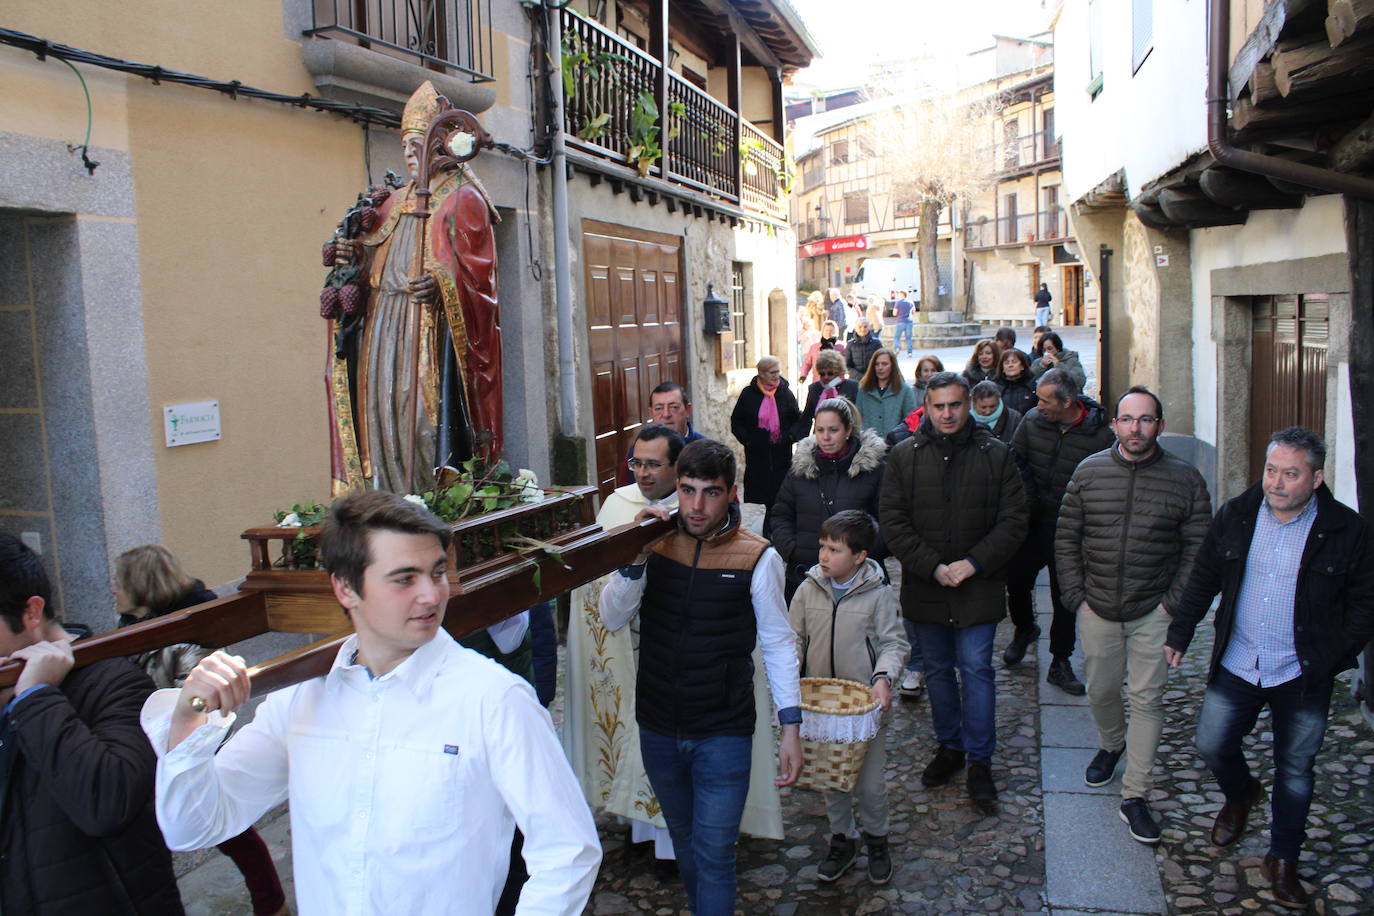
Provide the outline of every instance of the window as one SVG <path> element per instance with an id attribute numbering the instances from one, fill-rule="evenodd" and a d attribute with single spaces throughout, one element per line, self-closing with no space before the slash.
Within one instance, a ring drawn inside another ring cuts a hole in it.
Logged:
<path id="1" fill-rule="evenodd" d="M 1061 215 L 1059 205 L 1059 189 L 1057 185 L 1043 189 L 1045 213 L 1043 224 L 1045 238 L 1057 238 L 1061 237 L 1060 226 Z"/>
<path id="2" fill-rule="evenodd" d="M 857 146 L 857 160 L 865 160 L 875 158 L 873 143 L 867 135 L 858 137 Z"/>
<path id="3" fill-rule="evenodd" d="M 1018 228 L 1018 218 L 1017 195 L 1013 193 L 1004 196 L 1004 212 L 1003 223 L 1004 229 L 1002 242 L 1007 243 L 1015 242 L 1019 239 Z"/>
<path id="4" fill-rule="evenodd" d="M 1020 130 L 1019 119 L 1012 118 L 1004 122 L 1003 129 L 1003 168 L 1014 168 L 1020 164 Z"/>
<path id="5" fill-rule="evenodd" d="M 491 0 L 455 0 L 451 2 L 418 4 L 404 0 L 378 0 L 374 2 L 345 4 L 314 0 L 312 27 L 305 32 L 345 41 L 437 70 L 462 73 L 477 81 L 488 81 L 494 64 L 491 28 Z"/>
<path id="6" fill-rule="evenodd" d="M 750 364 L 748 349 L 748 339 L 750 331 L 748 301 L 745 279 L 745 264 L 738 262 L 732 262 L 731 297 L 731 328 L 733 339 L 732 346 L 734 350 L 734 368 L 747 368 Z"/>
<path id="7" fill-rule="evenodd" d="M 836 140 L 831 143 L 830 148 L 830 164 L 833 165 L 846 163 L 850 162 L 849 145 L 849 140 Z"/>
<path id="8" fill-rule="evenodd" d="M 1041 154 L 1041 159 L 1052 159 L 1059 157 L 1059 151 L 1055 136 L 1054 115 L 1054 108 L 1045 108 L 1042 115 Z"/>
<path id="9" fill-rule="evenodd" d="M 901 218 L 919 217 L 920 205 L 923 196 L 918 186 L 912 182 L 896 182 L 893 187 L 894 217 Z"/>
<path id="10" fill-rule="evenodd" d="M 1133 75 L 1140 67 L 1152 49 L 1153 15 L 1153 0 L 1133 0 L 1132 11 L 1132 57 Z"/>
<path id="11" fill-rule="evenodd" d="M 803 190 L 808 191 L 824 183 L 824 160 L 821 155 L 816 154 L 809 157 L 803 164 Z"/>
<path id="12" fill-rule="evenodd" d="M 1086 88 L 1089 95 L 1093 100 L 1099 95 L 1103 87 L 1103 24 L 1105 0 L 1088 0 L 1089 54 L 1090 81 Z"/>
<path id="13" fill-rule="evenodd" d="M 843 199 L 844 205 L 844 223 L 849 224 L 867 223 L 869 219 L 868 191 L 862 191 L 845 194 Z"/>

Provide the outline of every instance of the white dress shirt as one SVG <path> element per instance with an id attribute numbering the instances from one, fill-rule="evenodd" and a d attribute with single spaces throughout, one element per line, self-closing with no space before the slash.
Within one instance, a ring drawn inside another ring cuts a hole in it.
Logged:
<path id="1" fill-rule="evenodd" d="M 345 641 L 328 675 L 270 694 L 250 722 L 215 753 L 234 717 L 217 713 L 170 752 L 166 750 L 171 713 L 180 691 L 159 690 L 145 703 L 141 721 L 158 755 L 156 802 L 158 819 L 169 847 L 178 850 L 205 848 L 239 834 L 280 801 L 289 800 L 296 895 L 300 914 L 491 914 L 507 875 L 512 833 L 517 823 L 525 837 L 523 852 L 531 876 L 521 895 L 518 914 L 582 914 L 601 858 L 595 825 L 545 712 L 526 682 L 479 654 L 461 647 L 443 630 L 393 670 L 377 678 L 355 660 L 357 636 Z"/>
<path id="2" fill-rule="evenodd" d="M 784 568 L 780 555 L 770 545 L 760 556 L 751 576 L 751 598 L 757 626 L 757 644 L 762 655 L 774 704 L 779 710 L 799 707 L 800 699 L 795 635 L 788 621 L 784 596 Z M 632 579 L 617 571 L 611 575 L 600 596 L 600 611 L 603 624 L 614 632 L 627 625 L 639 611 L 648 576 L 642 575 Z"/>

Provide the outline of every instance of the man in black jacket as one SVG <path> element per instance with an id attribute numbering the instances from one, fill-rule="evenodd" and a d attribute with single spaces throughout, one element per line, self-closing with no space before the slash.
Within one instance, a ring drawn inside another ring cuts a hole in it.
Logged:
<path id="1" fill-rule="evenodd" d="M 0 690 L 0 912 L 58 914 L 179 914 L 183 912 L 168 851 L 159 830 L 152 804 L 156 758 L 139 724 L 140 709 L 154 687 L 146 675 L 124 659 L 101 661 L 74 671 L 70 637 L 54 617 L 49 582 L 35 553 L 12 535 L 0 534 L 0 662 L 24 662 L 14 687 Z"/>
<path id="2" fill-rule="evenodd" d="M 970 418 L 969 385 L 960 373 L 942 372 L 930 378 L 921 427 L 892 451 L 880 496 L 881 530 L 890 550 L 902 563 L 901 605 L 904 617 L 913 622 L 923 659 L 938 750 L 921 777 L 927 787 L 943 786 L 968 760 L 967 793 L 976 810 L 995 813 L 997 793 L 989 768 L 995 744 L 995 679 L 991 660 L 996 626 L 1006 613 L 1005 568 L 1026 535 L 1027 515 L 1022 478 L 1011 450 Z"/>
<path id="3" fill-rule="evenodd" d="M 1275 433 L 1268 447 L 1262 481 L 1225 505 L 1212 523 L 1168 632 L 1165 651 L 1168 662 L 1176 668 L 1216 594 L 1222 595 L 1215 619 L 1216 635 L 1197 732 L 1197 746 L 1227 798 L 1216 819 L 1211 838 L 1218 846 L 1230 846 L 1244 833 L 1250 810 L 1264 792 L 1245 761 L 1242 744 L 1265 705 L 1271 709 L 1276 778 L 1272 793 L 1270 845 L 1261 867 L 1279 904 L 1305 909 L 1309 898 L 1300 881 L 1297 864 L 1313 792 L 1314 760 L 1324 737 L 1335 675 L 1354 666 L 1358 654 L 1374 632 L 1374 529 L 1354 511 L 1335 500 L 1322 481 L 1326 446 L 1313 432 L 1293 427 Z"/>
<path id="4" fill-rule="evenodd" d="M 1075 675 L 1069 662 L 1075 645 L 1075 609 L 1063 605 L 1054 556 L 1054 536 L 1060 505 L 1067 485 L 1079 463 L 1088 456 L 1109 447 L 1115 440 L 1106 412 L 1097 402 L 1078 394 L 1077 382 L 1062 368 L 1046 371 L 1036 385 L 1037 407 L 1028 412 L 1012 437 L 1012 447 L 1030 470 L 1035 493 L 1031 495 L 1031 532 L 1008 572 L 1008 605 L 1016 631 L 1002 658 L 1008 667 L 1019 663 L 1041 632 L 1034 618 L 1032 595 L 1038 572 L 1048 564 L 1053 613 L 1050 638 L 1051 662 L 1046 681 L 1073 695 L 1084 695 L 1085 688 Z"/>

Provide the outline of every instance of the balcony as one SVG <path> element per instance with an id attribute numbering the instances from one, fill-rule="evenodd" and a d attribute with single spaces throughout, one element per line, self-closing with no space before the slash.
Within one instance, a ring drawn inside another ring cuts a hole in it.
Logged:
<path id="1" fill-rule="evenodd" d="M 476 82 L 492 81 L 490 74 L 494 65 L 491 28 L 491 0 L 449 0 L 421 3 L 410 0 L 312 0 L 313 22 L 306 34 L 340 40 L 442 73 L 456 74 Z"/>
<path id="2" fill-rule="evenodd" d="M 783 148 L 736 112 L 669 69 L 667 73 L 667 112 L 659 112 L 658 90 L 663 68 L 658 60 L 596 23 L 564 7 L 561 16 L 563 57 L 564 127 L 569 148 L 635 169 L 641 176 L 671 183 L 780 221 L 787 220 L 788 173 Z"/>
<path id="3" fill-rule="evenodd" d="M 1068 237 L 1069 229 L 1067 217 L 1062 207 L 1045 211 L 992 218 L 983 217 L 971 220 L 964 226 L 964 246 L 966 250 L 989 249 L 1017 245 L 1058 244 Z"/>
<path id="4" fill-rule="evenodd" d="M 1060 159 L 1059 145 L 1050 131 L 1040 131 L 1028 135 L 1008 137 L 993 146 L 993 163 L 1000 179 L 1005 179 L 1057 167 Z"/>

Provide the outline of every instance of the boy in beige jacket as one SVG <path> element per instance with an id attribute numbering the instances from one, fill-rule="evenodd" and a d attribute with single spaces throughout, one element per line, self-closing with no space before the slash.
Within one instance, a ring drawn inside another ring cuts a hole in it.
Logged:
<path id="1" fill-rule="evenodd" d="M 789 621 L 795 630 L 802 676 L 842 678 L 872 685 L 869 692 L 886 713 L 891 706 L 893 679 L 901 674 L 909 653 L 898 602 L 877 561 L 868 557 L 877 537 L 877 525 L 872 516 L 860 510 L 845 510 L 834 514 L 820 526 L 818 564 L 812 567 L 790 603 Z M 875 885 L 888 883 L 893 871 L 887 845 L 888 811 L 886 802 L 884 724 L 870 743 L 853 792 L 826 791 L 825 798 L 832 835 L 827 856 L 818 868 L 818 880 L 831 883 L 843 875 L 857 860 L 860 835 L 855 823 L 854 802 L 857 797 L 867 853 L 869 878 Z"/>

